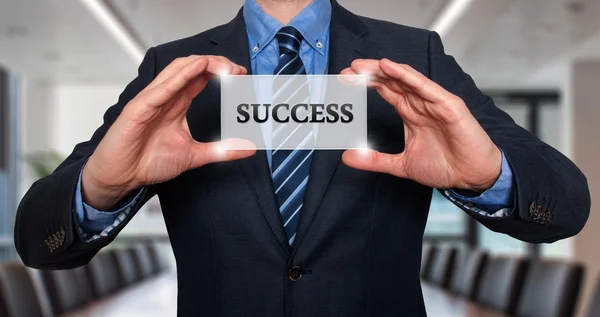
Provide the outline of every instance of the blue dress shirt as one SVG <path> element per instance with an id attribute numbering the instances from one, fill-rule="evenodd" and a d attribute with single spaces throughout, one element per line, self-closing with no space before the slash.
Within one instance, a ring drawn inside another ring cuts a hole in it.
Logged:
<path id="1" fill-rule="evenodd" d="M 328 69 L 329 37 L 329 30 L 332 7 L 329 0 L 314 0 L 288 24 L 295 27 L 304 37 L 300 49 L 300 56 L 305 66 L 307 74 L 326 74 Z M 255 74 L 273 74 L 279 60 L 279 53 L 277 41 L 275 35 L 284 25 L 264 12 L 260 6 L 253 0 L 245 0 L 243 11 L 248 37 L 252 71 Z M 440 190 L 444 196 L 457 204 L 465 206 L 470 210 L 481 215 L 492 217 L 502 217 L 508 215 L 512 210 L 514 195 L 512 172 L 503 153 L 502 155 L 502 171 L 499 178 L 492 188 L 475 197 L 465 196 L 452 190 Z M 111 211 L 99 211 L 85 204 L 82 199 L 80 177 L 75 195 L 75 211 L 80 233 L 84 238 L 90 240 L 106 235 L 113 229 L 119 226 L 128 215 L 136 201 L 144 195 L 145 189 L 140 190 L 135 197 L 121 207 Z M 271 162 L 271 156 L 269 151 L 267 157 Z"/>

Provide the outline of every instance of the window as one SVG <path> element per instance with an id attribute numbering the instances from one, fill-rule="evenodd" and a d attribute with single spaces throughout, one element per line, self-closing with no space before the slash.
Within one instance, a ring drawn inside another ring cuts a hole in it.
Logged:
<path id="1" fill-rule="evenodd" d="M 441 194 L 436 190 L 434 190 L 427 224 L 425 230 L 425 236 L 431 238 L 444 237 L 462 239 L 466 234 L 466 229 L 467 215 L 461 210 L 449 201 Z"/>
<path id="2" fill-rule="evenodd" d="M 475 245 L 494 253 L 539 255 L 540 251 L 539 247 L 522 242 L 507 235 L 494 232 L 477 223 L 464 212 L 445 199 L 442 195 L 434 191 L 427 225 L 425 231 L 425 240 L 444 241 Z M 495 100 L 497 105 L 511 116 L 518 125 L 527 128 L 546 142 L 560 150 L 564 148 L 564 122 L 561 118 L 561 109 L 557 105 L 560 96 L 556 92 L 534 91 L 495 91 L 489 93 Z M 568 253 L 568 248 L 564 242 L 541 249 L 545 255 L 558 255 Z"/>
<path id="3" fill-rule="evenodd" d="M 18 157 L 16 132 L 17 130 L 17 81 L 14 77 L 4 70 L 0 69 L 0 136 L 1 140 L 0 159 L 0 261 L 16 258 L 16 254 L 13 243 L 13 232 L 14 220 L 17 204 L 17 164 Z"/>

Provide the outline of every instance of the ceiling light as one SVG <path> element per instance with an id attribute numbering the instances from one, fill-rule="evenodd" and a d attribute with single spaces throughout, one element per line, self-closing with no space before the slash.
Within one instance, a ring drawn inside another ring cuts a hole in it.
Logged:
<path id="1" fill-rule="evenodd" d="M 441 13 L 436 19 L 432 25 L 431 29 L 439 34 L 442 38 L 466 11 L 474 0 L 452 0 L 444 9 Z"/>
<path id="2" fill-rule="evenodd" d="M 63 60 L 63 55 L 58 52 L 53 51 L 51 52 L 47 52 L 47 53 L 43 55 L 43 59 L 49 62 L 59 62 Z"/>
<path id="3" fill-rule="evenodd" d="M 30 29 L 26 26 L 18 25 L 10 25 L 6 27 L 5 32 L 6 36 L 12 39 L 15 38 L 23 38 L 27 37 L 30 33 Z"/>
<path id="4" fill-rule="evenodd" d="M 141 44 L 136 41 L 134 37 L 120 21 L 117 17 L 102 0 L 79 0 L 115 39 L 119 42 L 131 58 L 138 64 L 143 60 L 145 50 L 143 49 Z"/>
<path id="5" fill-rule="evenodd" d="M 575 14 L 583 12 L 585 9 L 585 3 L 582 3 L 584 2 L 579 0 L 577 1 L 572 1 L 566 4 L 567 9 L 570 13 L 574 13 Z"/>

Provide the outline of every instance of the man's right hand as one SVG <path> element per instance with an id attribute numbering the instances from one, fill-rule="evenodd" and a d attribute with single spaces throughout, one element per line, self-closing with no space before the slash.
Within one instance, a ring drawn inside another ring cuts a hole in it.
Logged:
<path id="1" fill-rule="evenodd" d="M 191 56 L 177 59 L 168 66 L 143 90 L 125 106 L 122 112 L 110 128 L 84 167 L 82 177 L 82 194 L 85 202 L 96 209 L 108 210 L 132 191 L 146 185 L 164 182 L 174 178 L 184 172 L 210 163 L 244 158 L 254 154 L 255 150 L 222 150 L 222 142 L 201 143 L 194 140 L 191 135 L 186 117 L 186 112 L 192 101 L 206 86 L 210 79 L 220 74 L 245 75 L 247 70 L 223 57 L 217 56 Z M 225 140 L 224 142 L 249 142 L 241 140 Z M 244 148 L 252 148 L 252 144 L 245 144 Z"/>

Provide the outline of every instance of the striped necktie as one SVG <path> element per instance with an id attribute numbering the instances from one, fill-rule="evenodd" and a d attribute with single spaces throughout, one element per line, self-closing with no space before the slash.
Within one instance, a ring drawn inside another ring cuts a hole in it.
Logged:
<path id="1" fill-rule="evenodd" d="M 290 246 L 296 237 L 296 230 L 302 209 L 304 195 L 308 179 L 312 155 L 314 150 L 307 150 L 297 149 L 302 145 L 305 149 L 314 143 L 312 123 L 290 124 L 273 122 L 272 142 L 273 146 L 271 167 L 276 199 Z M 300 45 L 303 37 L 298 30 L 291 26 L 285 26 L 276 35 L 278 42 L 280 56 L 278 65 L 274 71 L 273 93 L 273 105 L 284 103 L 292 105 L 300 103 L 308 103 L 309 99 L 308 82 L 304 76 L 279 76 L 283 75 L 305 75 L 306 71 L 299 55 Z"/>

